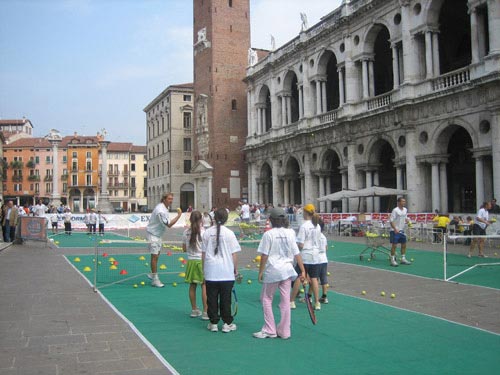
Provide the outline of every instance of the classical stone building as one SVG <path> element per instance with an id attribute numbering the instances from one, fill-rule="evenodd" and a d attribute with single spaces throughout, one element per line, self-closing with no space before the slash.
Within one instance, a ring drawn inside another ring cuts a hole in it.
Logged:
<path id="1" fill-rule="evenodd" d="M 147 192 L 148 206 L 151 210 L 159 203 L 163 193 L 170 192 L 174 193 L 173 207 L 180 207 L 184 210 L 190 205 L 194 205 L 194 180 L 191 174 L 193 157 L 193 83 L 170 85 L 144 109 L 147 119 Z"/>
<path id="2" fill-rule="evenodd" d="M 200 210 L 208 210 L 213 206 L 234 208 L 242 198 L 247 198 L 247 174 L 244 154 L 242 150 L 245 144 L 247 124 L 246 86 L 243 80 L 246 74 L 247 60 L 247 53 L 250 46 L 250 25 L 249 0 L 193 0 L 194 19 L 194 92 L 195 98 L 194 159 L 193 174 L 195 186 L 194 205 Z"/>
<path id="3" fill-rule="evenodd" d="M 474 212 L 484 200 L 500 195 L 500 0 L 347 0 L 311 27 L 304 23 L 298 36 L 253 64 L 247 71 L 248 131 L 246 146 L 250 201 L 279 204 L 312 202 L 318 204 L 322 212 L 358 210 L 358 200 L 318 203 L 316 198 L 343 189 L 358 189 L 375 185 L 406 189 L 409 209 L 414 212 L 438 209 L 443 212 Z M 395 197 L 366 198 L 359 209 L 369 212 L 385 212 L 395 205 Z"/>

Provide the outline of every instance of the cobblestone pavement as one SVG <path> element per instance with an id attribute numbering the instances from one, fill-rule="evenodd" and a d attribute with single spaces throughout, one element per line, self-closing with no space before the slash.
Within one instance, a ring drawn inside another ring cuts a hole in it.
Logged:
<path id="1" fill-rule="evenodd" d="M 96 296 L 85 280 L 69 264 L 61 254 L 82 253 L 82 249 L 54 249 L 41 243 L 29 242 L 22 245 L 0 246 L 0 348 L 0 375 L 7 374 L 139 374 L 150 375 L 171 373 L 164 364 L 127 324 L 102 300 Z M 339 293 L 360 297 L 360 290 L 367 290 L 365 298 L 381 303 L 445 319 L 500 334 L 500 291 L 494 289 L 451 283 L 358 266 L 331 262 L 330 267 L 333 279 L 332 290 Z M 257 254 L 246 251 L 240 255 L 241 264 L 245 264 Z M 381 289 L 398 295 L 395 299 L 379 297 Z M 355 238 L 342 238 L 343 241 L 361 241 Z M 416 244 L 412 247 L 428 248 L 426 244 Z M 335 296 L 331 294 L 330 303 L 335 303 Z M 437 246 L 429 251 L 442 251 Z"/>

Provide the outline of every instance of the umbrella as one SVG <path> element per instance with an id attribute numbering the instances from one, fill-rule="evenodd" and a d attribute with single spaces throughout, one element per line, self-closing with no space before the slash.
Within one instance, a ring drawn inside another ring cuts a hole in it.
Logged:
<path id="1" fill-rule="evenodd" d="M 334 201 L 343 199 L 348 198 L 369 197 L 382 196 L 403 195 L 407 194 L 406 190 L 395 189 L 391 188 L 375 186 L 370 187 L 358 190 L 342 190 L 322 197 L 318 198 L 318 201 Z"/>

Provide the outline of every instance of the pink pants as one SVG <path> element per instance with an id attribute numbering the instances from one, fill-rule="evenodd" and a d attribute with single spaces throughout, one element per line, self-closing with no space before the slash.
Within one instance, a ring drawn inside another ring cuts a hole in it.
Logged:
<path id="1" fill-rule="evenodd" d="M 291 316 L 290 301 L 291 279 L 287 279 L 279 282 L 271 283 L 263 283 L 261 294 L 261 302 L 263 307 L 264 319 L 264 324 L 261 331 L 271 334 L 276 334 L 282 338 L 289 338 L 291 334 Z M 279 309 L 280 307 L 281 320 L 278 326 L 276 326 L 272 306 L 274 295 L 277 288 L 279 288 L 280 294 L 280 300 Z"/>

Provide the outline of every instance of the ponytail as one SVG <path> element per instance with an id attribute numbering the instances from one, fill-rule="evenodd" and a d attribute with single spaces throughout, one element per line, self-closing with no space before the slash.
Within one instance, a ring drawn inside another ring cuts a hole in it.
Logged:
<path id="1" fill-rule="evenodd" d="M 201 228 L 202 216 L 200 212 L 195 210 L 191 213 L 190 217 L 191 227 L 191 232 L 189 242 L 189 246 L 190 244 L 191 248 L 195 248 L 198 240 L 199 242 L 201 239 Z"/>
<path id="2" fill-rule="evenodd" d="M 320 223 L 320 217 L 318 213 L 313 213 L 311 219 L 312 222 L 315 227 Z"/>
<path id="3" fill-rule="evenodd" d="M 228 214 L 225 208 L 220 208 L 216 211 L 215 212 L 214 217 L 216 224 L 217 228 L 216 241 L 216 246 L 214 252 L 215 255 L 217 255 L 219 247 L 220 229 L 220 227 L 226 223 L 228 218 Z"/>

